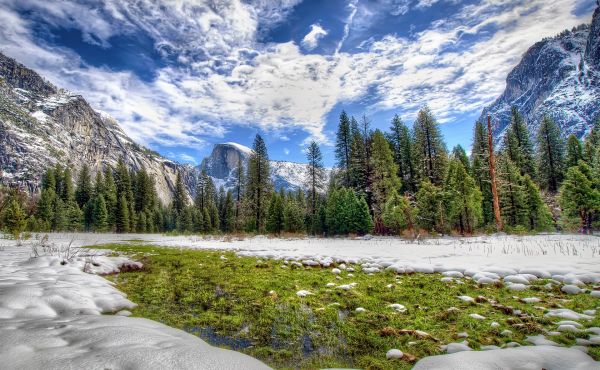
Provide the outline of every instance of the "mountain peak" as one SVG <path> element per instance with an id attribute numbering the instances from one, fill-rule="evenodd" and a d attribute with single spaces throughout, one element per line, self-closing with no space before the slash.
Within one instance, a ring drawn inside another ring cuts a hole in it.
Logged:
<path id="1" fill-rule="evenodd" d="M 600 55 L 599 49 L 600 27 L 600 12 L 597 8 L 591 25 L 583 25 L 561 33 L 554 37 L 545 39 L 533 45 L 523 56 L 522 60 L 507 76 L 505 92 L 491 105 L 484 109 L 480 120 L 484 121 L 488 114 L 492 116 L 494 123 L 494 137 L 499 140 L 510 123 L 512 107 L 516 107 L 528 122 L 529 130 L 534 135 L 542 118 L 546 115 L 552 118 L 560 125 L 563 135 L 575 134 L 579 137 L 584 136 L 594 121 L 600 117 Z"/>

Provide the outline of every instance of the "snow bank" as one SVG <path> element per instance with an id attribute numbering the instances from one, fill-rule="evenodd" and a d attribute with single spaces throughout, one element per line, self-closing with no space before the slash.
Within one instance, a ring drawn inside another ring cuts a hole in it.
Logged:
<path id="1" fill-rule="evenodd" d="M 135 304 L 127 299 L 126 295 L 116 289 L 111 282 L 97 275 L 116 272 L 121 268 L 140 268 L 140 264 L 123 257 L 109 257 L 99 254 L 92 257 L 79 256 L 66 263 L 60 256 L 45 256 L 30 258 L 32 241 L 26 242 L 24 246 L 16 247 L 14 241 L 0 239 L 0 362 L 3 369 L 107 369 L 197 369 L 268 369 L 260 361 L 239 353 L 212 347 L 197 337 L 150 320 L 126 317 Z M 61 235 L 50 239 L 54 244 L 77 246 L 90 243 L 90 235 L 72 240 Z M 101 315 L 104 313 L 115 313 L 118 315 Z"/>
<path id="2" fill-rule="evenodd" d="M 417 362 L 413 370 L 443 369 L 450 370 L 512 369 L 568 369 L 577 370 L 598 369 L 600 365 L 580 350 L 550 346 L 536 346 L 534 347 L 523 347 L 503 349 L 495 349 L 484 351 L 463 351 L 451 354 L 426 357 Z"/>
<path id="3" fill-rule="evenodd" d="M 577 285 L 581 282 L 592 284 L 600 284 L 600 239 L 594 236 L 553 234 L 532 236 L 486 236 L 466 238 L 446 237 L 411 241 L 398 238 L 378 237 L 349 239 L 345 238 L 314 238 L 272 239 L 262 236 L 237 240 L 191 236 L 135 235 L 118 236 L 107 234 L 105 242 L 136 238 L 158 246 L 198 249 L 218 249 L 233 250 L 239 255 L 299 262 L 309 260 L 323 267 L 329 266 L 333 263 L 360 264 L 364 273 L 377 273 L 386 269 L 402 273 L 420 272 L 425 273 L 445 273 L 446 277 L 458 278 L 462 275 L 471 277 L 480 284 L 490 284 L 502 280 L 508 285 L 514 285 L 513 289 L 526 289 L 533 280 L 540 278 L 560 277 L 565 285 Z M 96 235 L 99 240 L 105 235 Z"/>
<path id="4" fill-rule="evenodd" d="M 81 315 L 49 319 L 17 319 L 0 321 L 0 360 L 4 369 L 145 369 L 269 369 L 264 364 L 248 356 L 232 351 L 212 347 L 198 337 L 147 319 L 116 316 Z"/>

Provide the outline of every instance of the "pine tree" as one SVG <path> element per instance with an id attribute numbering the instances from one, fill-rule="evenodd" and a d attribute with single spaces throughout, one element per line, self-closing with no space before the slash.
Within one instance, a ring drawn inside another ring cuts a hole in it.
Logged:
<path id="1" fill-rule="evenodd" d="M 129 207 L 127 203 L 126 194 L 122 193 L 119 198 L 117 203 L 116 212 L 116 229 L 117 233 L 125 233 L 130 231 Z"/>
<path id="2" fill-rule="evenodd" d="M 108 216 L 108 227 L 111 231 L 115 228 L 116 224 L 116 219 L 117 195 L 117 190 L 113 175 L 112 169 L 110 167 L 106 167 L 104 173 L 104 190 L 103 195 L 105 199 Z"/>
<path id="3" fill-rule="evenodd" d="M 535 230 L 542 231 L 550 229 L 552 222 L 552 216 L 549 209 L 542 199 L 539 188 L 529 176 L 530 175 L 525 175 L 522 180 L 523 188 L 525 195 L 525 206 L 527 217 L 529 230 Z"/>
<path id="4" fill-rule="evenodd" d="M 539 128 L 537 136 L 538 160 L 539 177 L 542 187 L 553 193 L 557 192 L 562 181 L 564 172 L 564 147 L 559 128 L 554 121 L 547 116 L 544 116 Z"/>
<path id="5" fill-rule="evenodd" d="M 304 216 L 302 203 L 298 199 L 293 197 L 292 194 L 289 194 L 283 206 L 283 222 L 285 232 L 297 232 L 301 231 L 304 227 Z"/>
<path id="6" fill-rule="evenodd" d="M 75 199 L 79 207 L 82 209 L 91 198 L 93 190 L 92 188 L 91 179 L 89 168 L 87 164 L 84 164 L 80 172 L 77 183 L 75 194 Z"/>
<path id="7" fill-rule="evenodd" d="M 61 184 L 62 182 L 61 196 L 62 200 L 66 203 L 70 201 L 75 200 L 72 178 L 71 170 L 67 167 L 64 171 L 62 175 L 62 179 Z"/>
<path id="8" fill-rule="evenodd" d="M 524 119 L 515 106 L 511 110 L 511 122 L 506 134 L 514 140 L 514 144 L 510 144 L 514 149 L 511 153 L 510 158 L 519 170 L 521 175 L 527 174 L 532 178 L 536 178 L 534 156 L 534 150 L 526 124 Z"/>
<path id="9" fill-rule="evenodd" d="M 381 216 L 385 205 L 389 198 L 399 191 L 401 184 L 397 175 L 398 171 L 394 160 L 392 151 L 385 137 L 381 131 L 376 130 L 373 136 L 371 147 L 371 178 L 373 201 L 373 212 L 376 225 L 381 222 Z"/>
<path id="10" fill-rule="evenodd" d="M 345 186 L 350 186 L 350 158 L 352 139 L 350 121 L 345 111 L 342 111 L 340 115 L 338 129 L 336 139 L 336 147 L 335 151 L 337 164 L 336 165 L 340 172 L 342 179 L 342 184 Z"/>
<path id="11" fill-rule="evenodd" d="M 231 232 L 235 230 L 235 209 L 236 207 L 232 192 L 228 191 L 226 195 L 223 208 L 224 208 L 222 220 L 221 219 L 222 227 L 223 232 Z"/>
<path id="12" fill-rule="evenodd" d="M 446 227 L 446 222 L 444 218 L 445 213 L 443 192 L 441 190 L 427 179 L 426 179 L 420 183 L 418 191 L 416 195 L 416 220 L 419 227 L 424 230 L 431 231 L 444 232 Z"/>
<path id="13" fill-rule="evenodd" d="M 481 202 L 481 193 L 472 177 L 468 173 L 460 159 L 452 159 L 449 164 L 448 172 L 444 186 L 444 196 L 446 197 L 445 208 L 447 222 L 459 230 L 462 235 L 466 233 L 472 233 L 481 221 L 482 217 Z"/>
<path id="14" fill-rule="evenodd" d="M 42 181 L 41 186 L 43 190 L 51 189 L 55 194 L 56 192 L 57 186 L 56 177 L 56 173 L 54 169 L 52 168 L 48 168 L 42 177 Z"/>
<path id="15" fill-rule="evenodd" d="M 250 230 L 261 232 L 264 230 L 268 204 L 272 187 L 270 176 L 270 165 L 266 146 L 264 141 L 261 136 L 257 134 L 253 146 L 253 151 L 248 161 L 248 173 L 246 177 L 247 182 L 246 189 L 246 195 Z"/>
<path id="16" fill-rule="evenodd" d="M 505 155 L 499 157 L 498 166 L 498 174 L 499 196 L 502 218 L 506 225 L 513 228 L 519 226 L 526 227 L 527 223 L 527 212 L 525 200 L 526 196 L 522 184 L 522 178 L 516 165 Z"/>
<path id="17" fill-rule="evenodd" d="M 65 204 L 61 197 L 57 196 L 54 203 L 53 207 L 53 211 L 52 230 L 57 231 L 62 231 L 66 229 L 67 221 L 66 209 Z"/>
<path id="18" fill-rule="evenodd" d="M 471 174 L 477 185 L 482 195 L 482 207 L 483 225 L 489 225 L 494 222 L 493 199 L 491 186 L 490 169 L 490 155 L 487 140 L 487 128 L 480 122 L 476 122 L 474 129 L 474 135 L 471 154 L 472 160 Z"/>
<path id="19" fill-rule="evenodd" d="M 309 232 L 315 234 L 317 230 L 317 214 L 319 206 L 318 202 L 319 200 L 319 194 L 323 191 L 325 178 L 325 173 L 322 156 L 320 149 L 316 142 L 312 141 L 307 150 L 308 171 L 307 173 L 308 177 L 306 180 L 306 185 L 309 190 L 308 194 L 309 198 L 308 206 L 309 222 Z"/>
<path id="20" fill-rule="evenodd" d="M 177 173 L 175 188 L 173 196 L 173 205 L 174 211 L 178 214 L 183 211 L 187 204 L 187 196 L 185 188 L 182 177 L 180 172 Z"/>
<path id="21" fill-rule="evenodd" d="M 117 165 L 115 176 L 115 182 L 117 193 L 117 201 L 123 195 L 125 196 L 125 200 L 128 207 L 127 221 L 130 223 L 127 226 L 126 231 L 135 230 L 135 219 L 134 208 L 135 202 L 134 198 L 132 185 L 131 176 L 124 162 L 123 158 L 120 158 Z M 116 212 L 119 212 L 118 208 Z"/>
<path id="22" fill-rule="evenodd" d="M 566 154 L 566 161 L 565 166 L 567 171 L 569 167 L 577 166 L 579 161 L 584 159 L 583 154 L 583 149 L 580 140 L 573 134 L 571 134 L 568 139 L 567 143 Z"/>
<path id="23" fill-rule="evenodd" d="M 144 233 L 148 231 L 148 220 L 145 212 L 141 211 L 138 215 L 137 222 L 136 231 L 139 233 Z"/>
<path id="24" fill-rule="evenodd" d="M 243 176 L 244 170 L 241 156 L 239 157 L 237 166 L 235 170 L 235 192 L 234 196 L 235 200 L 235 221 L 234 228 L 238 229 L 240 227 L 241 219 L 241 210 L 243 190 L 244 178 L 244 174 Z"/>
<path id="25" fill-rule="evenodd" d="M 594 123 L 591 128 L 589 134 L 585 137 L 584 144 L 584 160 L 589 164 L 587 165 L 592 165 L 594 161 L 594 156 L 597 152 L 597 148 L 600 147 L 600 117 Z"/>
<path id="26" fill-rule="evenodd" d="M 93 200 L 92 225 L 93 230 L 98 232 L 102 232 L 108 230 L 108 213 L 105 200 L 103 194 L 97 194 Z"/>
<path id="27" fill-rule="evenodd" d="M 280 234 L 283 230 L 284 226 L 284 209 L 283 202 L 282 198 L 280 194 L 275 193 L 271 198 L 269 205 L 268 212 L 268 217 L 266 226 L 266 230 L 270 233 L 276 234 Z"/>
<path id="28" fill-rule="evenodd" d="M 592 215 L 594 211 L 600 210 L 600 193 L 592 177 L 592 173 L 588 165 L 583 161 L 579 161 L 579 165 L 568 168 L 567 174 L 560 190 L 559 200 L 562 210 L 562 223 L 568 228 L 576 225 L 575 220 L 579 220 L 579 225 L 580 229 L 583 233 L 587 233 L 591 232 Z"/>
<path id="29" fill-rule="evenodd" d="M 135 198 L 135 212 L 142 212 L 150 210 L 155 206 L 157 199 L 155 187 L 153 178 L 149 176 L 145 168 L 143 166 L 136 174 L 136 178 L 135 185 L 136 183 Z"/>
<path id="30" fill-rule="evenodd" d="M 471 167 L 470 162 L 465 150 L 464 149 L 461 145 L 457 145 L 453 148 L 452 153 L 452 158 L 460 161 L 468 174 L 471 174 Z"/>
<path id="31" fill-rule="evenodd" d="M 364 197 L 356 197 L 355 192 L 349 192 L 351 201 L 352 209 L 351 213 L 354 217 L 352 219 L 351 228 L 351 232 L 361 235 L 367 234 L 371 232 L 373 228 L 373 222 L 369 211 L 369 207 Z"/>
<path id="32" fill-rule="evenodd" d="M 419 111 L 418 117 L 414 124 L 415 148 L 415 153 L 414 153 L 416 168 L 419 174 L 421 180 L 427 179 L 435 185 L 439 185 L 443 182 L 445 174 L 447 161 L 447 152 L 438 124 L 427 106 Z"/>
<path id="33" fill-rule="evenodd" d="M 366 175 L 367 170 L 365 162 L 366 156 L 365 140 L 357 126 L 353 129 L 352 129 L 349 160 L 348 170 L 348 176 L 349 182 L 348 186 L 354 188 L 355 190 L 364 192 L 367 186 Z"/>
<path id="34" fill-rule="evenodd" d="M 65 226 L 66 230 L 71 231 L 78 231 L 82 229 L 83 223 L 83 213 L 74 199 L 71 199 L 65 203 L 65 214 L 66 222 Z"/>
<path id="35" fill-rule="evenodd" d="M 398 167 L 398 177 L 400 178 L 402 185 L 402 191 L 414 192 L 416 190 L 414 178 L 415 177 L 413 161 L 413 151 L 410 133 L 408 128 L 396 114 L 392 120 L 392 124 L 388 135 L 388 139 L 391 145 L 395 162 Z"/>
<path id="36" fill-rule="evenodd" d="M 414 227 L 414 211 L 407 196 L 402 196 L 396 193 L 395 192 L 388 200 L 385 205 L 382 215 L 383 224 L 393 235 L 400 235 L 402 231 L 407 229 L 412 231 Z"/>
<path id="37" fill-rule="evenodd" d="M 50 231 L 54 217 L 54 206 L 56 199 L 56 195 L 53 187 L 43 189 L 41 195 L 40 199 L 37 205 L 37 215 L 38 219 L 44 222 L 43 231 Z"/>
<path id="38" fill-rule="evenodd" d="M 213 201 L 210 205 L 209 209 L 210 221 L 211 228 L 210 229 L 211 232 L 217 231 L 219 229 L 220 223 L 219 211 L 217 206 L 215 202 Z"/>
<path id="39" fill-rule="evenodd" d="M 2 223 L 6 232 L 11 234 L 15 239 L 19 240 L 22 232 L 25 230 L 26 222 L 26 215 L 24 211 L 17 200 L 13 198 L 9 202 L 7 206 L 3 210 L 2 219 Z"/>

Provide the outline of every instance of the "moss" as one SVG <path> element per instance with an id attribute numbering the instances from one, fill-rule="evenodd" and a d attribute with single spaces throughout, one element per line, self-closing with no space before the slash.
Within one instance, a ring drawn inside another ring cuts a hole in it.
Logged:
<path id="1" fill-rule="evenodd" d="M 352 278 L 343 272 L 339 281 L 329 269 L 305 267 L 296 269 L 282 268 L 282 261 L 237 256 L 230 252 L 169 249 L 142 245 L 111 245 L 106 247 L 141 260 L 146 264 L 143 270 L 117 274 L 110 277 L 128 297 L 139 305 L 133 312 L 134 316 L 149 318 L 200 336 L 213 344 L 233 348 L 258 358 L 275 368 L 305 368 L 348 367 L 372 369 L 410 368 L 414 363 L 401 360 L 386 360 L 385 355 L 388 349 L 397 348 L 418 358 L 442 353 L 439 345 L 460 340 L 456 333 L 467 332 L 470 346 L 476 349 L 483 345 L 500 345 L 512 341 L 527 345 L 526 336 L 554 330 L 559 319 L 543 317 L 546 311 L 535 306 L 560 306 L 578 311 L 595 308 L 598 302 L 588 295 L 567 296 L 558 291 L 512 291 L 496 286 L 479 286 L 468 279 L 463 279 L 464 284 L 442 283 L 439 274 L 396 275 L 390 271 L 371 275 L 361 273 L 358 265 Z M 382 329 L 387 327 L 401 329 L 418 329 L 430 334 L 432 338 L 420 338 L 411 334 L 381 335 Z M 495 300 L 499 304 L 519 309 L 528 316 L 517 317 L 492 306 L 489 300 Z M 566 345 L 574 345 L 576 336 L 565 334 L 550 338 Z M 456 298 L 460 295 L 481 296 L 488 298 L 480 303 L 467 303 Z M 356 286 L 349 291 L 325 287 L 330 281 L 338 285 L 356 282 Z M 518 299 L 535 295 L 543 299 L 539 304 L 525 304 Z M 403 313 L 396 312 L 387 306 L 393 303 L 403 304 L 408 309 Z M 304 298 L 297 297 L 296 292 L 302 289 L 315 293 Z M 486 320 L 477 320 L 470 317 L 471 312 L 485 316 Z M 513 332 L 512 337 L 504 337 L 499 334 L 507 328 Z M 597 348 L 591 348 L 590 354 L 598 360 L 600 354 Z M 585 325 L 600 326 L 600 319 L 596 318 Z M 492 320 L 501 324 L 498 328 L 489 327 Z M 354 312 L 357 307 L 366 308 L 365 313 Z M 447 311 L 450 307 L 460 308 L 457 312 Z"/>

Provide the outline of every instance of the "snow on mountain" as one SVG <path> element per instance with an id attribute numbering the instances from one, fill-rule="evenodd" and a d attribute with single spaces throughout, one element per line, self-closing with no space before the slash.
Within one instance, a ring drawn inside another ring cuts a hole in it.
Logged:
<path id="1" fill-rule="evenodd" d="M 556 121 L 560 126 L 564 135 L 576 134 L 579 138 L 585 135 L 595 120 L 600 119 L 600 45 L 600 7 L 595 10 L 591 25 L 581 25 L 569 31 L 564 31 L 556 37 L 545 39 L 533 45 L 524 55 L 521 61 L 509 74 L 506 81 L 506 88 L 502 95 L 490 106 L 484 109 L 480 120 L 484 122 L 488 114 L 492 116 L 494 124 L 494 137 L 499 141 L 510 122 L 510 113 L 513 106 L 517 107 L 526 119 L 531 133 L 535 133 L 542 118 L 547 115 Z"/>
<path id="2" fill-rule="evenodd" d="M 236 170 L 240 163 L 245 169 L 249 158 L 252 153 L 252 149 L 240 144 L 232 142 L 228 142 L 215 145 L 210 155 L 203 160 L 200 166 L 196 167 L 200 172 L 203 168 L 209 176 L 211 176 L 217 188 L 221 186 L 227 189 L 233 188 L 236 183 Z M 285 161 L 271 160 L 271 176 L 276 190 L 282 189 L 293 190 L 304 188 L 309 165 L 305 164 Z M 329 170 L 326 170 L 326 174 L 329 175 Z"/>
<path id="3" fill-rule="evenodd" d="M 178 170 L 182 174 L 190 193 L 194 191 L 197 177 L 193 166 L 181 165 L 166 159 L 156 153 L 137 144 L 126 135 L 115 120 L 106 113 L 97 111 L 90 107 L 83 97 L 58 88 L 46 81 L 39 74 L 0 53 L 0 181 L 6 185 L 18 187 L 31 193 L 37 193 L 41 176 L 46 169 L 58 163 L 70 167 L 75 177 L 84 164 L 89 165 L 93 174 L 107 166 L 115 166 L 119 158 L 123 158 L 127 166 L 131 169 L 145 168 L 154 179 L 159 197 L 164 202 L 170 201 Z"/>

